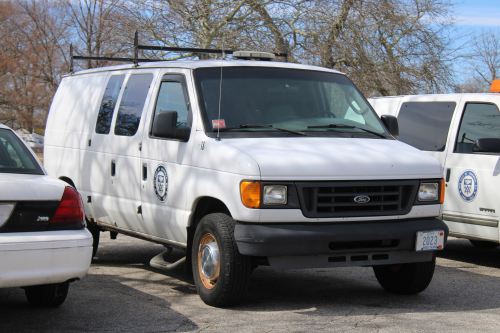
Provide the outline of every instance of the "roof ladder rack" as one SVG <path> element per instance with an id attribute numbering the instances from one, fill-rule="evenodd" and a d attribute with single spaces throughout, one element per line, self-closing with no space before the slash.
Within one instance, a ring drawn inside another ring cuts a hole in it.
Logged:
<path id="1" fill-rule="evenodd" d="M 70 43 L 70 73 L 73 74 L 74 72 L 73 60 L 88 60 L 109 61 L 132 62 L 137 66 L 139 62 L 146 62 L 169 61 L 162 59 L 139 59 L 139 50 L 163 51 L 178 52 L 184 52 L 197 53 L 201 54 L 200 59 L 204 59 L 203 54 L 232 54 L 239 51 L 230 50 L 210 49 L 193 48 L 173 47 L 143 45 L 139 45 L 138 40 L 138 31 L 136 31 L 134 38 L 134 58 L 106 57 L 84 56 L 73 56 L 73 45 Z M 288 46 L 286 52 L 287 53 L 272 53 L 276 56 L 285 57 L 285 61 L 288 61 Z"/>

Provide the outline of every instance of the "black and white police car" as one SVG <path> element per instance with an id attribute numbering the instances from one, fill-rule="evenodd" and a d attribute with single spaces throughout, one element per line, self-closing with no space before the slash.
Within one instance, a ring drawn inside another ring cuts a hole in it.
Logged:
<path id="1" fill-rule="evenodd" d="M 29 302 L 37 306 L 57 306 L 65 302 L 70 282 L 83 278 L 87 273 L 90 265 L 92 253 L 92 237 L 85 227 L 83 204 L 79 193 L 62 181 L 50 178 L 36 156 L 16 133 L 4 125 L 0 125 L 0 288 L 23 287 Z"/>

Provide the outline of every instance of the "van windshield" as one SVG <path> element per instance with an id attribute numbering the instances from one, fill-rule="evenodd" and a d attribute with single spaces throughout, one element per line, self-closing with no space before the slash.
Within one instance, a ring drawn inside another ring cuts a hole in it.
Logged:
<path id="1" fill-rule="evenodd" d="M 307 70 L 261 67 L 222 67 L 222 84 L 221 83 L 221 67 L 195 69 L 194 75 L 207 135 L 219 131 L 225 134 L 237 132 L 261 136 L 266 134 L 292 136 L 294 131 L 314 136 L 354 136 L 384 138 L 387 134 L 380 120 L 366 100 L 349 79 L 341 74 Z M 281 131 L 277 134 L 278 128 L 290 131 Z"/>

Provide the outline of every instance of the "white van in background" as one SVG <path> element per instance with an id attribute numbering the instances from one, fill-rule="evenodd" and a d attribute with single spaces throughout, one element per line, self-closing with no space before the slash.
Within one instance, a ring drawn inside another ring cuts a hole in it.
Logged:
<path id="1" fill-rule="evenodd" d="M 500 245 L 499 226 L 500 200 L 498 200 L 500 189 L 500 79 L 492 85 L 491 94 L 445 94 L 398 96 L 372 98 L 368 99 L 371 104 L 379 115 L 397 115 L 400 132 L 399 140 L 420 149 L 435 158 L 445 166 L 446 194 L 442 217 L 448 226 L 452 236 L 469 239 L 475 246 L 483 248 L 494 248 Z"/>
<path id="2" fill-rule="evenodd" d="M 275 269 L 359 266 L 373 266 L 376 277 L 385 290 L 400 294 L 414 294 L 425 290 L 432 278 L 435 265 L 435 251 L 444 248 L 449 228 L 439 219 L 444 195 L 443 168 L 437 161 L 416 149 L 393 139 L 397 132 L 396 117 L 379 118 L 356 87 L 344 74 L 325 68 L 280 62 L 254 60 L 274 58 L 274 54 L 254 52 L 233 52 L 234 60 L 216 60 L 152 62 L 87 70 L 64 77 L 52 102 L 45 132 L 45 167 L 49 174 L 73 184 L 82 194 L 87 218 L 96 243 L 100 230 L 129 235 L 186 251 L 187 268 L 192 271 L 200 297 L 209 305 L 226 306 L 239 302 L 248 286 L 252 269 L 259 265 L 269 265 Z M 151 262 L 156 268 L 165 265 L 160 256 Z"/>

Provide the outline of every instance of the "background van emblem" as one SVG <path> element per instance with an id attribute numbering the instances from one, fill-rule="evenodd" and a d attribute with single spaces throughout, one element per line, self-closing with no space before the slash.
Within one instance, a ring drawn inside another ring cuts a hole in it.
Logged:
<path id="1" fill-rule="evenodd" d="M 477 195 L 478 187 L 478 180 L 477 176 L 474 171 L 470 170 L 466 170 L 460 175 L 458 183 L 458 191 L 460 196 L 463 201 L 468 202 L 472 202 Z"/>
<path id="2" fill-rule="evenodd" d="M 354 199 L 355 202 L 358 203 L 363 204 L 361 203 L 366 203 L 370 201 L 370 197 L 369 197 L 365 195 L 359 195 L 361 196 L 356 196 Z"/>
<path id="3" fill-rule="evenodd" d="M 168 185 L 168 177 L 166 169 L 163 164 L 159 164 L 156 169 L 153 180 L 154 184 L 154 189 L 157 199 L 161 202 L 165 202 L 167 197 Z"/>

